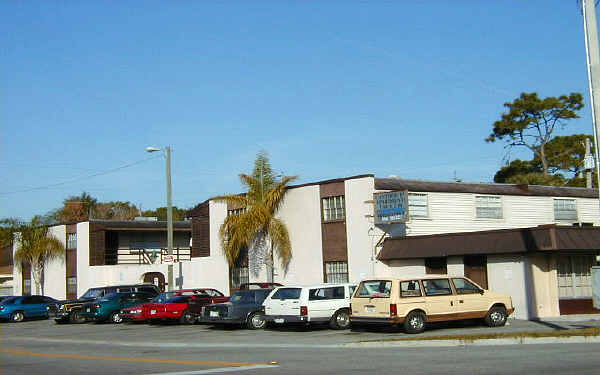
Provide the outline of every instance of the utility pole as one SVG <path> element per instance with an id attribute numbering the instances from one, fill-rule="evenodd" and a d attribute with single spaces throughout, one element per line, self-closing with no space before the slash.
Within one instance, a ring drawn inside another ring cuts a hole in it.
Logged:
<path id="1" fill-rule="evenodd" d="M 584 24 L 585 42 L 589 85 L 594 136 L 597 181 L 600 188 L 600 165 L 598 155 L 599 151 L 598 134 L 600 134 L 600 56 L 599 52 L 597 27 L 595 5 L 595 0 L 582 0 L 582 5 Z"/>
<path id="2" fill-rule="evenodd" d="M 167 247 L 168 255 L 173 261 L 173 228 L 172 205 L 172 198 L 171 175 L 171 150 L 170 146 L 165 146 L 166 162 L 166 172 L 167 194 Z M 173 267 L 173 262 L 168 263 L 168 290 L 173 292 L 174 288 Z"/>

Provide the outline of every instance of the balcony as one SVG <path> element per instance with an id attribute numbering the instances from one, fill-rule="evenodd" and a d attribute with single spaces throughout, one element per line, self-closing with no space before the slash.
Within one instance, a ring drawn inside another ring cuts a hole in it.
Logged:
<path id="1" fill-rule="evenodd" d="M 168 254 L 167 248 L 156 248 L 152 249 L 144 248 L 118 248 L 116 253 L 106 254 L 106 265 L 121 265 L 125 264 L 130 265 L 140 265 L 163 264 L 163 260 Z M 191 247 L 173 247 L 173 257 L 175 262 L 188 261 L 191 259 Z"/>

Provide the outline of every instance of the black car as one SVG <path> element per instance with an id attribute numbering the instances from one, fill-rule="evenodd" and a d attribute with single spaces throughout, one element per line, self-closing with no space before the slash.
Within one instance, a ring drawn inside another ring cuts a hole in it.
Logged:
<path id="1" fill-rule="evenodd" d="M 155 296 L 161 292 L 159 288 L 153 284 L 135 284 L 133 285 L 122 285 L 101 287 L 89 288 L 79 299 L 73 300 L 61 301 L 56 304 L 55 321 L 58 323 L 83 323 L 87 320 L 81 313 L 82 306 L 86 303 L 93 302 L 100 298 L 112 293 L 140 292 Z"/>
<path id="2" fill-rule="evenodd" d="M 230 302 L 205 306 L 199 321 L 206 323 L 223 324 L 244 324 L 251 329 L 261 329 L 265 327 L 266 323 L 262 309 L 262 304 L 266 297 L 274 289 L 255 289 L 251 290 L 241 290 L 233 294 L 230 298 Z"/>

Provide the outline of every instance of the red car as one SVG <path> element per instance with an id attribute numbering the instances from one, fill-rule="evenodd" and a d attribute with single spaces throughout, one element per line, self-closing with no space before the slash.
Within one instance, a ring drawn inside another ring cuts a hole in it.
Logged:
<path id="1" fill-rule="evenodd" d="M 127 308 L 121 310 L 119 315 L 124 321 L 137 322 L 143 322 L 147 320 L 149 315 L 150 307 L 152 305 L 166 302 L 169 299 L 177 295 L 179 291 L 173 291 L 169 292 L 164 292 L 157 296 L 149 302 L 144 304 L 139 305 Z"/>
<path id="2" fill-rule="evenodd" d="M 166 320 L 177 320 L 183 324 L 191 324 L 195 323 L 196 319 L 201 313 L 203 307 L 207 305 L 228 302 L 230 298 L 225 296 L 217 290 L 213 289 L 189 289 L 185 290 L 176 291 L 174 295 L 163 303 L 150 303 L 147 308 L 143 309 L 147 319 L 151 321 Z"/>

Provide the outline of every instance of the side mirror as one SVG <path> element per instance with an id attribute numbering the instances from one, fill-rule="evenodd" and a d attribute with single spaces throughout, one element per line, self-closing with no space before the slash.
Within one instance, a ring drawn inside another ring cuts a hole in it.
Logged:
<path id="1" fill-rule="evenodd" d="M 479 294 L 483 295 L 485 292 L 485 290 L 483 289 L 479 289 Z"/>

